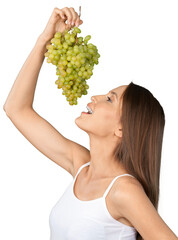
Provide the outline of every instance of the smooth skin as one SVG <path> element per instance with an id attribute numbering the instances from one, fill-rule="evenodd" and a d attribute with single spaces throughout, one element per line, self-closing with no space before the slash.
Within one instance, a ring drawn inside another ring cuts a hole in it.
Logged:
<path id="1" fill-rule="evenodd" d="M 79 166 L 84 158 L 85 162 L 89 156 L 89 150 L 81 145 L 74 142 L 66 138 L 53 127 L 48 121 L 43 118 L 34 110 L 33 105 L 34 95 L 39 73 L 44 59 L 44 53 L 47 51 L 46 46 L 57 31 L 63 32 L 65 29 L 69 29 L 73 26 L 69 22 L 74 23 L 73 27 L 82 24 L 83 22 L 73 8 L 68 8 L 66 7 L 62 9 L 54 8 L 54 9 L 44 30 L 38 38 L 34 47 L 26 60 L 15 81 L 5 103 L 3 108 L 7 115 L 16 127 L 31 144 L 47 157 L 66 170 L 74 177 L 74 165 Z M 74 162 L 78 157 L 76 165 Z"/>
<path id="2" fill-rule="evenodd" d="M 122 136 L 122 127 L 118 120 L 119 113 L 121 105 L 121 101 L 116 102 L 115 96 L 112 97 L 112 102 L 108 102 L 108 96 L 111 97 L 111 94 L 94 96 L 91 103 L 94 108 L 94 115 L 89 115 L 81 116 L 74 121 L 78 126 L 89 134 L 90 138 L 90 151 L 85 147 L 66 138 L 61 134 L 46 120 L 39 115 L 33 108 L 33 103 L 35 90 L 38 77 L 44 58 L 44 54 L 46 51 L 46 46 L 57 31 L 63 32 L 65 29 L 69 29 L 74 25 L 78 26 L 83 23 L 74 9 L 66 7 L 62 9 L 54 8 L 46 27 L 42 33 L 38 38 L 34 47 L 26 60 L 15 81 L 5 103 L 3 108 L 7 115 L 16 127 L 30 143 L 46 156 L 68 172 L 74 177 L 80 166 L 85 163 L 91 161 L 91 163 L 84 177 L 87 183 L 108 177 L 114 177 L 121 174 L 126 173 L 124 168 L 116 162 L 112 154 L 113 147 L 119 142 Z M 127 176 L 119 179 L 115 183 L 114 191 L 111 197 L 112 206 L 116 209 L 116 214 L 120 217 L 127 219 L 140 233 L 144 240 L 177 240 L 176 236 L 161 218 L 146 195 L 141 185 L 137 180 Z M 120 96 L 126 86 L 122 86 L 113 90 Z M 99 140 L 103 140 L 101 143 L 105 144 L 105 149 L 101 146 Z"/>

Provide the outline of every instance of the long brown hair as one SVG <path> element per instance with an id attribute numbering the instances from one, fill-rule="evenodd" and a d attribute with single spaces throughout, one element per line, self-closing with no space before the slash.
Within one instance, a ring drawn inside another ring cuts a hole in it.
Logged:
<path id="1" fill-rule="evenodd" d="M 122 110 L 121 117 L 120 121 L 122 125 L 122 139 L 120 143 L 116 148 L 115 155 L 119 162 L 121 162 L 127 171 L 134 176 L 142 185 L 148 197 L 154 206 L 156 210 L 158 209 L 159 193 L 159 189 L 160 169 L 161 161 L 162 143 L 164 130 L 165 120 L 165 116 L 164 111 L 158 100 L 154 97 L 150 91 L 143 87 L 135 84 L 131 82 L 123 93 L 122 96 Z M 137 236 L 137 240 L 143 239 L 138 232 Z"/>

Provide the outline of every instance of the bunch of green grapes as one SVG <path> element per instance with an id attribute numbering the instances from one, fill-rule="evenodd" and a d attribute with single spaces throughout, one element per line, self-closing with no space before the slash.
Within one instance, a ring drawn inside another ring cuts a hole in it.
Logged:
<path id="1" fill-rule="evenodd" d="M 83 95 L 87 95 L 87 89 L 89 89 L 89 86 L 86 81 L 93 75 L 94 64 L 98 64 L 98 59 L 100 55 L 96 46 L 87 42 L 91 39 L 91 35 L 87 35 L 83 40 L 83 37 L 77 37 L 77 33 L 81 33 L 81 30 L 77 27 L 72 28 L 74 29 L 69 30 L 65 30 L 63 33 L 57 32 L 46 47 L 49 50 L 45 53 L 45 57 L 47 57 L 47 63 L 51 63 L 57 66 L 56 70 L 56 74 L 58 78 L 55 82 L 58 86 L 58 88 L 63 90 L 62 94 L 66 96 L 66 100 L 68 101 L 70 105 L 77 105 L 77 98 L 79 98 Z"/>

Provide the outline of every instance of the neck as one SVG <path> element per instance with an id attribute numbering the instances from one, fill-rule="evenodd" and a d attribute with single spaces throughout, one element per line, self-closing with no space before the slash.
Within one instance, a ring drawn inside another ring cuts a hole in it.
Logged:
<path id="1" fill-rule="evenodd" d="M 114 157 L 114 150 L 117 146 L 118 144 L 118 140 L 114 142 L 113 137 L 111 140 L 111 137 L 106 138 L 93 136 L 90 135 L 90 165 L 88 169 L 87 176 L 88 181 L 91 180 L 96 180 L 104 178 L 113 177 L 126 173 L 126 172 L 123 166 L 119 161 L 119 160 Z"/>

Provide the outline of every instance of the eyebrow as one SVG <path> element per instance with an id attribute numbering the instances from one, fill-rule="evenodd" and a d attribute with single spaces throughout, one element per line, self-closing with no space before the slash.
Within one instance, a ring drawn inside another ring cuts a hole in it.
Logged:
<path id="1" fill-rule="evenodd" d="M 116 96 L 118 102 L 118 96 L 116 92 L 112 91 L 110 93 Z"/>

